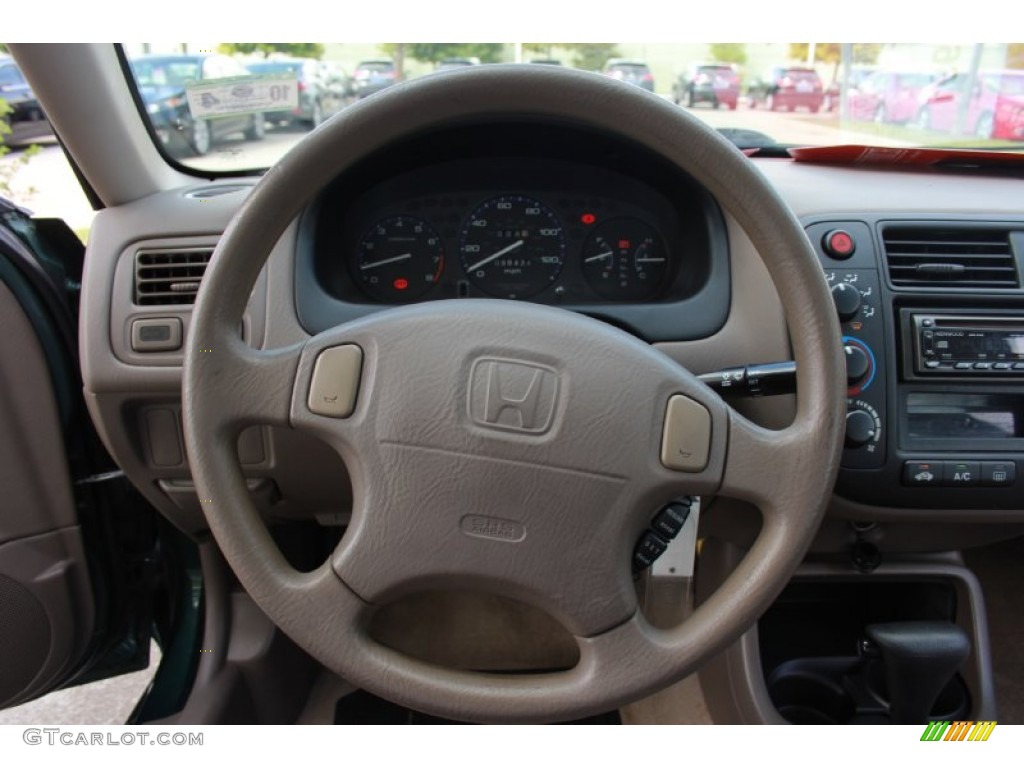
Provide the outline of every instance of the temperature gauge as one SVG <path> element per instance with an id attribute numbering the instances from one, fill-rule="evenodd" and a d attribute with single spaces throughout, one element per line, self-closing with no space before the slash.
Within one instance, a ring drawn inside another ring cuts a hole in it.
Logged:
<path id="1" fill-rule="evenodd" d="M 668 261 L 662 240 L 653 227 L 638 219 L 630 218 L 619 218 L 605 221 L 591 232 L 583 245 L 582 260 L 583 272 L 589 284 L 598 294 L 607 299 L 620 302 L 644 300 L 653 297 L 663 285 L 668 273 Z"/>

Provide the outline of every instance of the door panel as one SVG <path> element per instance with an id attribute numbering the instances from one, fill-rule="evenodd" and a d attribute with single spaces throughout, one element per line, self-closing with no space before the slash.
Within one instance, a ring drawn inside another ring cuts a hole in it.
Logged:
<path id="1" fill-rule="evenodd" d="M 0 708 L 26 700 L 54 687 L 72 670 L 85 653 L 93 632 L 95 610 L 75 507 L 56 395 L 44 350 L 22 300 L 6 284 L 16 277 L 8 268 L 0 273 L 0 304 L 0 518 L 0 649 Z"/>

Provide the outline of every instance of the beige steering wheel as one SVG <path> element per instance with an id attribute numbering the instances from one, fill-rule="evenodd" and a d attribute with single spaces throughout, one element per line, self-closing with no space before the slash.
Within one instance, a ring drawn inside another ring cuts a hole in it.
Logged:
<path id="1" fill-rule="evenodd" d="M 748 159 L 716 133 L 668 102 L 607 78 L 556 67 L 486 66 L 417 79 L 355 104 L 311 134 L 265 175 L 221 238 L 194 308 L 184 367 L 184 424 L 191 468 L 212 532 L 243 585 L 272 620 L 318 660 L 351 683 L 409 707 L 456 719 L 514 722 L 557 721 L 605 711 L 677 681 L 743 633 L 771 603 L 805 554 L 830 496 L 841 450 L 845 384 L 839 329 L 825 281 L 800 225 Z M 798 372 L 797 415 L 781 432 L 761 429 L 730 409 L 695 377 L 658 351 L 617 329 L 580 315 L 517 301 L 438 301 L 377 313 L 280 350 L 254 351 L 236 333 L 252 287 L 274 243 L 321 189 L 354 163 L 416 132 L 466 120 L 498 120 L 524 116 L 570 122 L 627 137 L 660 155 L 703 184 L 746 231 L 766 263 L 786 311 Z M 371 638 L 366 626 L 375 606 L 428 589 L 471 589 L 518 599 L 546 611 L 576 637 L 580 661 L 572 669 L 544 674 L 498 675 L 441 668 L 388 649 Z M 249 499 L 233 446 L 240 428 L 256 422 L 310 431 L 335 447 L 347 465 L 355 494 L 352 522 L 332 556 L 313 573 L 299 573 L 283 558 Z M 762 530 L 746 557 L 716 593 L 675 629 L 654 629 L 639 613 L 630 571 L 632 546 L 660 506 L 683 492 L 747 499 L 762 511 Z M 519 377 L 531 394 L 530 429 L 502 429 L 488 414 L 487 376 Z M 676 394 L 686 397 L 681 431 L 686 453 L 697 457 L 687 472 L 668 468 L 660 460 L 667 405 Z M 357 388 L 352 412 L 341 417 L 310 411 L 312 385 L 334 392 Z"/>

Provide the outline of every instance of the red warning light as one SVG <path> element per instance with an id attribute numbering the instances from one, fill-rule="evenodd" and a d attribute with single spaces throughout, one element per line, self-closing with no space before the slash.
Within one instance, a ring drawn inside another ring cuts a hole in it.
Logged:
<path id="1" fill-rule="evenodd" d="M 408 279 L 403 278 L 396 278 L 393 283 L 394 288 L 397 290 L 402 291 L 407 289 L 409 285 Z"/>
<path id="2" fill-rule="evenodd" d="M 581 222 L 586 225 L 590 225 L 596 223 L 596 216 L 591 213 L 585 213 L 581 215 Z"/>
<path id="3" fill-rule="evenodd" d="M 622 239 L 618 241 L 618 248 L 623 249 L 629 249 L 631 246 L 631 241 L 627 239 Z"/>

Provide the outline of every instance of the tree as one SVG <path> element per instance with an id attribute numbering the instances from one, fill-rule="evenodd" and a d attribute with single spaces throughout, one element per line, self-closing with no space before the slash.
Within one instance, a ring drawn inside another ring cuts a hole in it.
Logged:
<path id="1" fill-rule="evenodd" d="M 1024 69 L 1024 43 L 1013 43 L 1007 45 L 1006 52 L 1006 67 L 1014 69 Z"/>
<path id="2" fill-rule="evenodd" d="M 435 64 L 446 58 L 477 58 L 483 63 L 495 63 L 504 60 L 505 45 L 500 43 L 385 43 L 380 46 L 382 51 L 396 59 L 400 49 L 404 57 L 414 59 L 421 62 Z"/>
<path id="3" fill-rule="evenodd" d="M 731 63 L 741 65 L 745 64 L 747 60 L 746 45 L 742 43 L 712 43 L 709 47 L 710 55 L 716 62 Z"/>
<path id="4" fill-rule="evenodd" d="M 573 51 L 573 65 L 578 68 L 586 70 L 600 70 L 608 59 L 619 56 L 619 52 L 615 43 L 575 43 L 564 46 Z"/>
<path id="5" fill-rule="evenodd" d="M 876 64 L 881 50 L 881 44 L 852 44 L 852 62 L 858 64 Z M 841 43 L 815 43 L 814 61 L 838 65 L 841 59 Z M 806 61 L 808 57 L 809 43 L 789 43 L 789 54 L 791 59 L 802 61 Z"/>
<path id="6" fill-rule="evenodd" d="M 266 57 L 271 53 L 283 53 L 294 57 L 320 59 L 324 53 L 324 46 L 320 43 L 222 43 L 217 47 L 220 52 L 230 55 L 238 53 L 244 54 L 261 53 Z"/>
<path id="7" fill-rule="evenodd" d="M 523 50 L 529 53 L 551 58 L 553 49 L 560 49 L 571 53 L 573 66 L 585 70 L 600 70 L 607 60 L 620 55 L 616 44 L 612 43 L 535 43 L 523 43 Z"/>
<path id="8" fill-rule="evenodd" d="M 25 149 L 17 158 L 0 163 L 0 196 L 11 197 L 14 191 L 11 184 L 19 169 L 27 163 L 31 157 L 39 152 L 39 147 L 33 144 Z M 10 152 L 10 148 L 5 145 L 4 136 L 12 131 L 5 117 L 13 110 L 6 101 L 0 97 L 0 159 Z M 30 188 L 25 192 L 33 193 L 34 189 Z"/>

